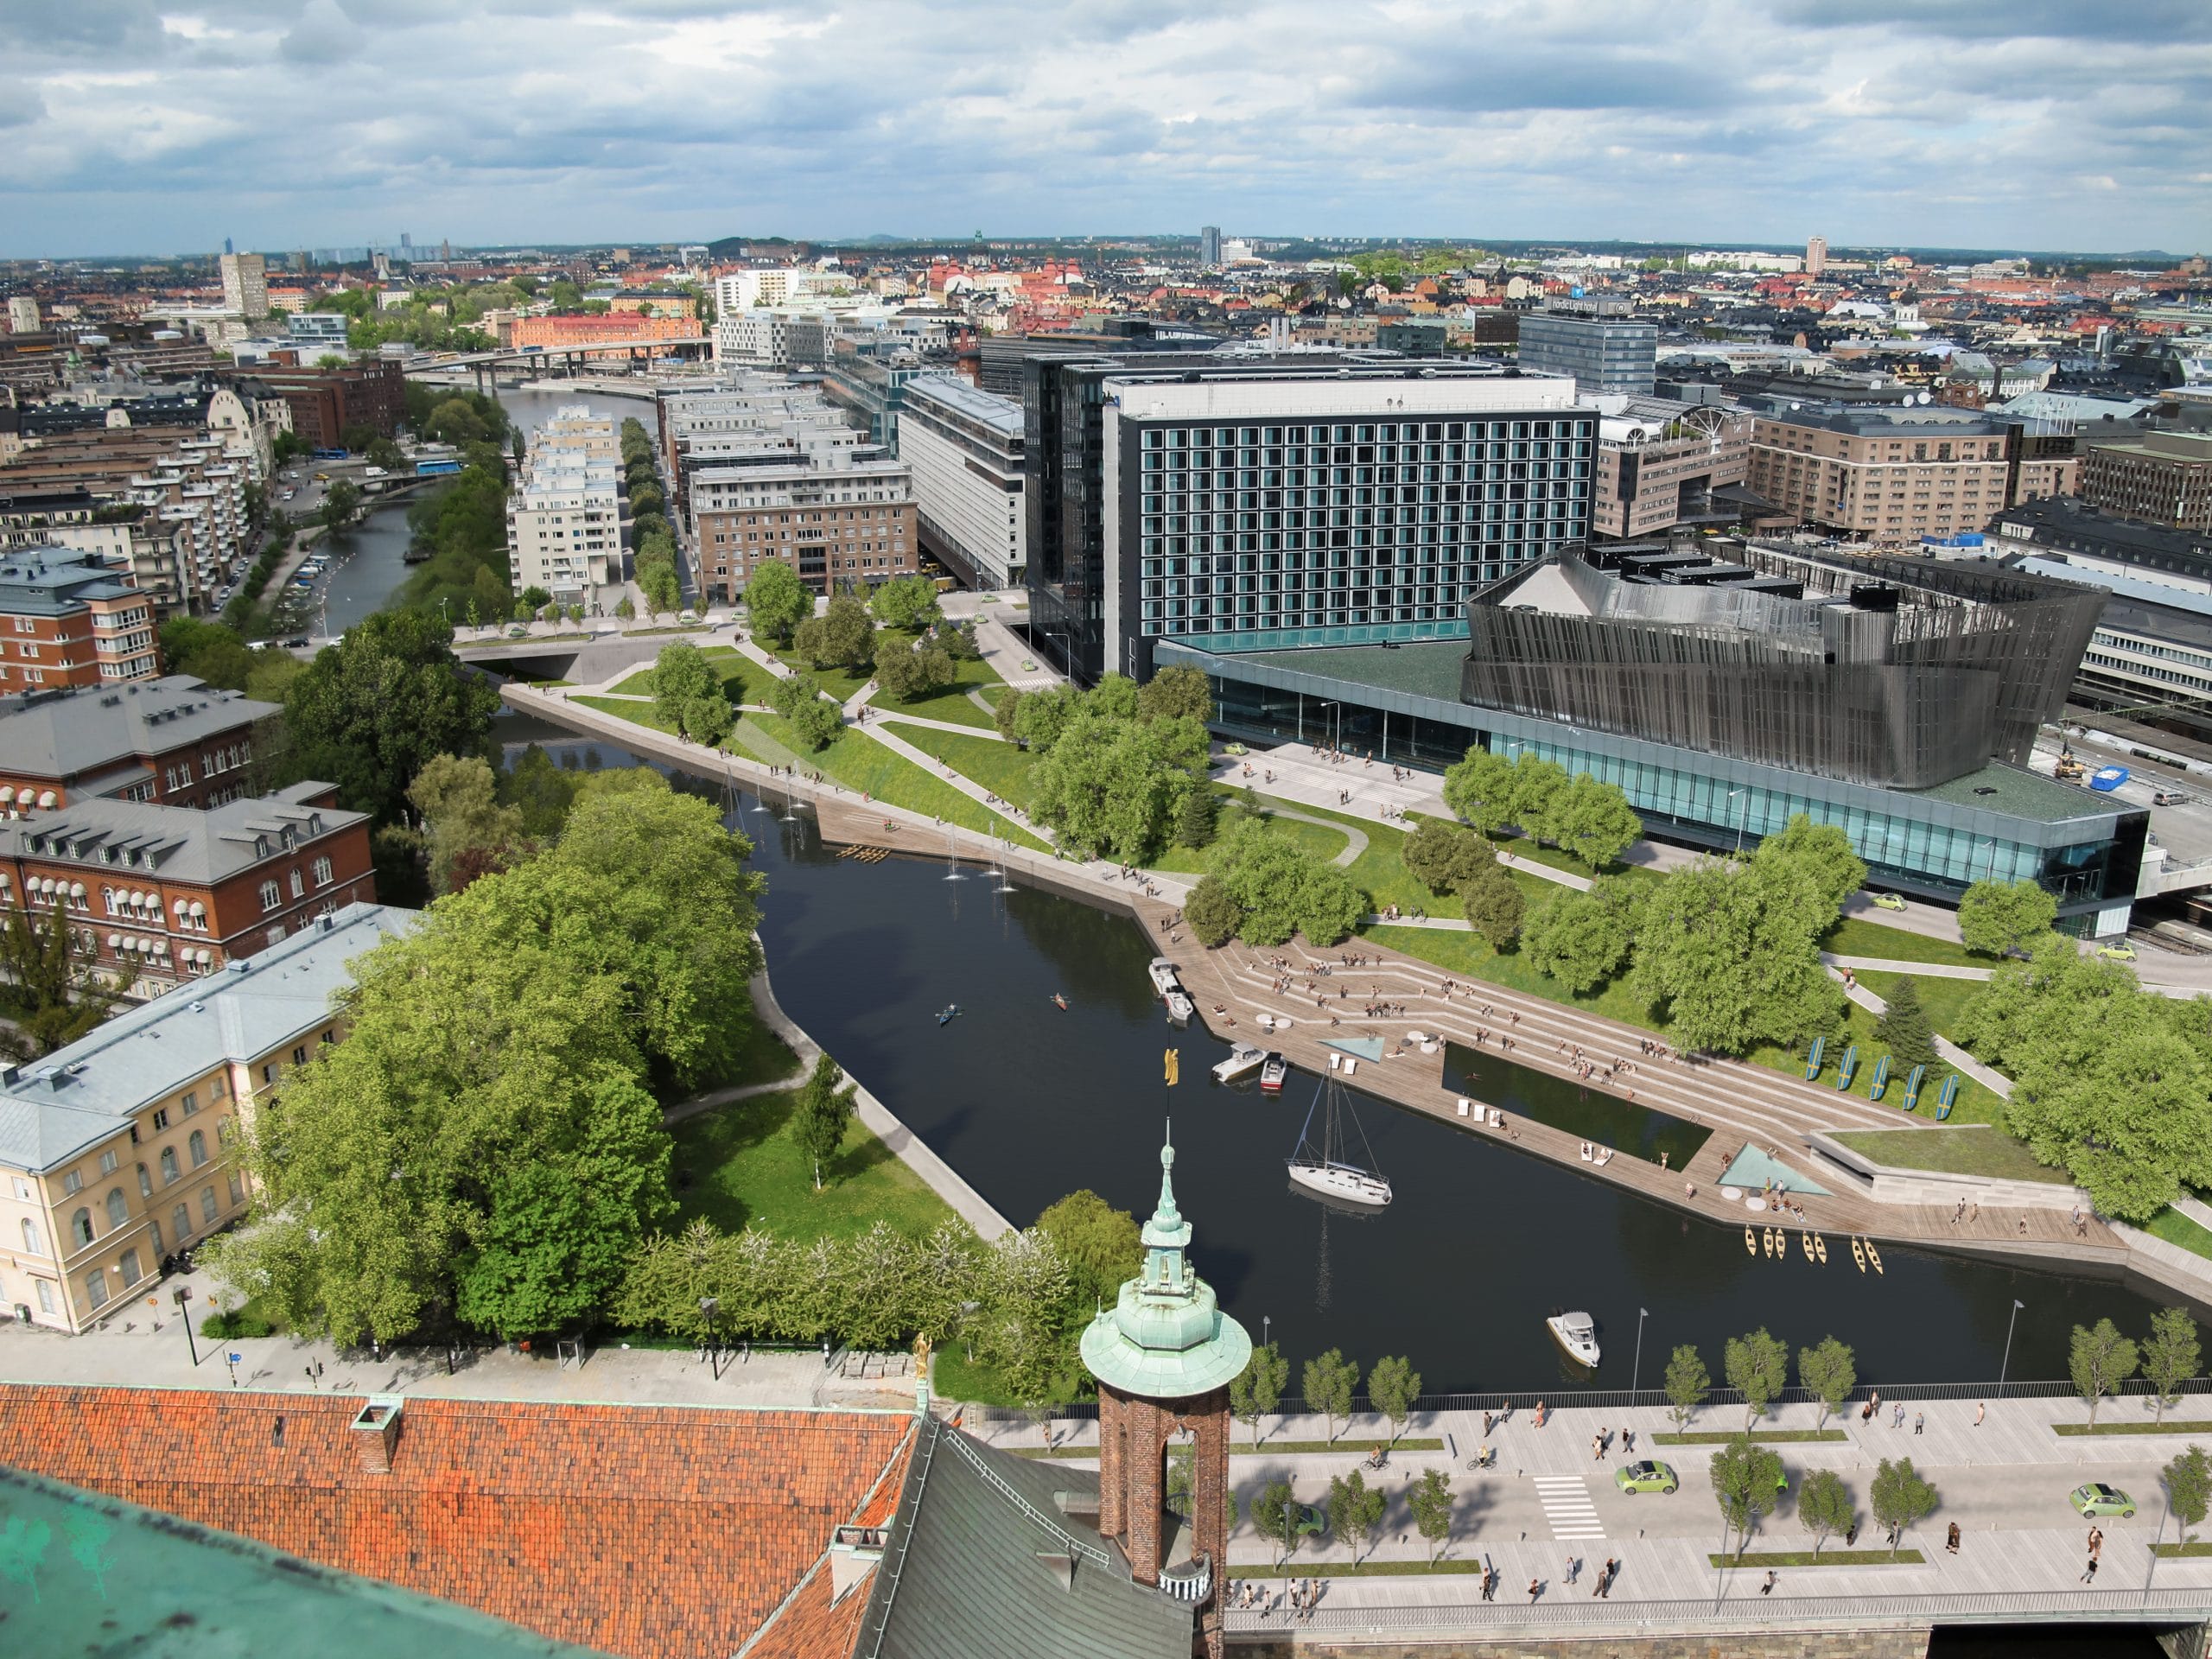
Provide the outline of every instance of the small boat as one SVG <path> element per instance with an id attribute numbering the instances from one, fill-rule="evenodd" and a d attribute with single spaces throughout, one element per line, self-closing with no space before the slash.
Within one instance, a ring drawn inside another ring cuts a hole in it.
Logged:
<path id="1" fill-rule="evenodd" d="M 1067 1011 L 1070 1005 L 1064 994 L 1056 992 L 1052 995 L 1050 999 L 1055 1006 L 1063 1011 Z"/>
<path id="2" fill-rule="evenodd" d="M 1863 1274 L 1866 1271 L 1866 1251 L 1858 1236 L 1853 1236 L 1850 1242 L 1852 1249 L 1859 1271 Z"/>
<path id="3" fill-rule="evenodd" d="M 1169 993 L 1164 1000 L 1170 1021 L 1178 1025 L 1186 1025 L 1194 1015 L 1194 1006 L 1186 994 L 1179 988 Z"/>
<path id="4" fill-rule="evenodd" d="M 1389 1181 L 1372 1169 L 1351 1163 L 1339 1154 L 1343 1148 L 1339 1116 L 1346 1111 L 1341 1086 L 1332 1075 L 1324 1077 L 1291 1157 L 1285 1161 L 1292 1184 L 1323 1198 L 1375 1208 L 1387 1207 L 1394 1197 Z M 1325 1107 L 1322 1140 L 1317 1148 L 1308 1138 L 1315 1110 Z M 1367 1157 L 1373 1163 L 1371 1146 Z"/>
<path id="5" fill-rule="evenodd" d="M 1815 1260 L 1812 1240 L 1809 1233 L 1801 1230 L 1800 1239 L 1806 1259 L 1809 1262 Z"/>
<path id="6" fill-rule="evenodd" d="M 1821 1265 L 1826 1265 L 1827 1254 L 1824 1236 L 1815 1235 L 1813 1238 L 1813 1246 L 1818 1262 Z"/>
<path id="7" fill-rule="evenodd" d="M 1745 1242 L 1748 1252 L 1754 1256 L 1759 1253 L 1755 1241 L 1753 1229 L 1747 1224 L 1744 1230 Z"/>
<path id="8" fill-rule="evenodd" d="M 935 1016 L 937 1024 L 943 1027 L 963 1012 L 958 1004 L 949 1004 Z"/>
<path id="9" fill-rule="evenodd" d="M 1770 1229 L 1762 1229 L 1761 1235 L 1762 1245 L 1764 1254 L 1770 1257 L 1774 1254 L 1772 1232 Z"/>
<path id="10" fill-rule="evenodd" d="M 1884 1273 L 1880 1256 L 1872 1239 L 1868 1238 L 1866 1242 L 1866 1255 L 1877 1274 Z"/>
<path id="11" fill-rule="evenodd" d="M 1261 1074 L 1261 1086 L 1263 1092 L 1273 1093 L 1280 1092 L 1283 1086 L 1288 1070 L 1287 1063 L 1280 1053 L 1270 1052 L 1262 1065 Z"/>
<path id="12" fill-rule="evenodd" d="M 1578 1363 L 1593 1370 L 1599 1363 L 1599 1346 L 1595 1335 L 1594 1322 L 1589 1313 L 1580 1312 L 1560 1312 L 1548 1316 L 1545 1322 L 1548 1328 L 1568 1355 Z"/>
<path id="13" fill-rule="evenodd" d="M 1252 1044 L 1239 1042 L 1235 1045 L 1230 1056 L 1217 1064 L 1211 1070 L 1216 1081 L 1225 1084 L 1238 1080 L 1260 1068 L 1266 1061 L 1267 1052 Z"/>
<path id="14" fill-rule="evenodd" d="M 1173 961 L 1163 957 L 1153 958 L 1147 969 L 1157 995 L 1164 997 L 1179 988 L 1176 968 Z"/>

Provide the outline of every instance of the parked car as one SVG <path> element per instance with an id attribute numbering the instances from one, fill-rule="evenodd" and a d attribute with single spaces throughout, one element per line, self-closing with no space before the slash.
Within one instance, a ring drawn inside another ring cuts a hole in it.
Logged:
<path id="1" fill-rule="evenodd" d="M 1666 1463 L 1656 1460 L 1646 1459 L 1623 1466 L 1616 1472 L 1616 1484 L 1622 1492 L 1630 1494 L 1649 1491 L 1670 1494 L 1677 1490 L 1679 1483 L 1675 1471 Z"/>
<path id="2" fill-rule="evenodd" d="M 2094 1518 L 2109 1516 L 2132 1519 L 2137 1510 L 2131 1497 L 2123 1491 L 2106 1484 L 2092 1482 L 2078 1487 L 2070 1495 L 2071 1504 L 2083 1517 Z"/>
<path id="3" fill-rule="evenodd" d="M 1294 1536 L 1321 1535 L 1327 1531 L 1328 1521 L 1326 1510 L 1322 1507 L 1300 1503 L 1294 1506 L 1293 1526 Z"/>
<path id="4" fill-rule="evenodd" d="M 303 649 L 308 647 L 311 642 L 308 638 L 302 636 L 286 639 L 283 643 L 286 649 Z"/>
<path id="5" fill-rule="evenodd" d="M 2136 960 L 2138 952 L 2130 942 L 2122 939 L 2097 947 L 2094 955 L 2103 959 L 2124 962 Z"/>
<path id="6" fill-rule="evenodd" d="M 1875 906 L 1887 911 L 1902 912 L 1906 908 L 1905 901 L 1901 896 L 1890 893 L 1877 893 L 1872 895 L 1872 902 Z"/>
<path id="7" fill-rule="evenodd" d="M 2161 806 L 2177 806 L 2187 804 L 2193 798 L 2184 791 L 2171 789 L 2162 789 L 2153 791 L 2153 804 Z"/>

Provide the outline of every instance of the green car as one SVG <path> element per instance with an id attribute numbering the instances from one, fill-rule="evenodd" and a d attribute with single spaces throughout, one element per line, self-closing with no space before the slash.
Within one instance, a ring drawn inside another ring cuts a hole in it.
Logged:
<path id="1" fill-rule="evenodd" d="M 1622 1466 L 1616 1472 L 1616 1484 L 1622 1492 L 1630 1494 L 1650 1491 L 1669 1495 L 1676 1491 L 1679 1484 L 1675 1471 L 1667 1464 L 1655 1460 L 1644 1460 Z"/>
<path id="2" fill-rule="evenodd" d="M 1328 1526 L 1327 1512 L 1322 1507 L 1299 1503 L 1294 1510 L 1294 1536 L 1320 1535 L 1327 1532 Z"/>
<path id="3" fill-rule="evenodd" d="M 2103 959 L 2116 961 L 2133 961 L 2137 959 L 2137 953 L 2132 944 L 2124 940 L 2100 946 L 2094 951 L 2095 956 Z"/>
<path id="4" fill-rule="evenodd" d="M 2071 1504 L 2082 1516 L 2092 1518 L 2111 1516 L 2131 1519 L 2137 1512 L 2131 1497 L 2118 1488 L 2101 1483 L 2088 1483 L 2076 1488 L 2070 1495 Z"/>
<path id="5" fill-rule="evenodd" d="M 1875 906 L 1886 910 L 1903 912 L 1906 907 L 1905 902 L 1901 896 L 1889 893 L 1877 893 L 1872 895 L 1872 901 Z"/>

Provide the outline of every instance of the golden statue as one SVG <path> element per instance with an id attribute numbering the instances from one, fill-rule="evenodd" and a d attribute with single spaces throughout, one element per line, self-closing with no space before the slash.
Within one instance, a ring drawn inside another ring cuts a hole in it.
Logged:
<path id="1" fill-rule="evenodd" d="M 932 1346 L 925 1332 L 917 1335 L 913 1349 L 916 1371 L 918 1376 L 927 1374 Z"/>

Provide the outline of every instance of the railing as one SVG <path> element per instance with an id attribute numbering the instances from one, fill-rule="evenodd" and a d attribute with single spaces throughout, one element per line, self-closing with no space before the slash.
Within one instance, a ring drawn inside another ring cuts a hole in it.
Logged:
<path id="1" fill-rule="evenodd" d="M 1113 1568 L 1115 1562 L 1106 1552 L 1082 1542 L 1039 1510 L 993 1469 L 959 1433 L 943 1434 L 943 1441 L 956 1447 L 974 1470 L 1005 1499 L 1014 1504 L 1036 1524 L 1058 1541 L 1071 1556 L 1079 1555 L 1103 1567 Z"/>
<path id="2" fill-rule="evenodd" d="M 1191 1560 L 1162 1569 L 1158 1587 L 1171 1599 L 1195 1605 L 1203 1604 L 1212 1592 L 1212 1567 L 1210 1555 L 1198 1555 Z"/>

